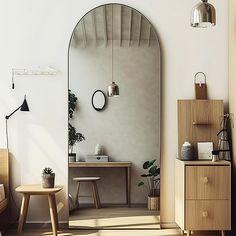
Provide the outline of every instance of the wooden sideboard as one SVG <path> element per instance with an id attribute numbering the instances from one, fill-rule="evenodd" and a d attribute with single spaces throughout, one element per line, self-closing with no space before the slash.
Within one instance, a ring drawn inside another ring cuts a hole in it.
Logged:
<path id="1" fill-rule="evenodd" d="M 191 235 L 191 230 L 220 230 L 223 236 L 224 234 L 224 230 L 231 230 L 231 163 L 227 161 L 220 161 L 216 162 L 206 161 L 183 161 L 176 158 L 175 169 L 175 221 L 183 231 L 187 229 L 187 236 Z"/>

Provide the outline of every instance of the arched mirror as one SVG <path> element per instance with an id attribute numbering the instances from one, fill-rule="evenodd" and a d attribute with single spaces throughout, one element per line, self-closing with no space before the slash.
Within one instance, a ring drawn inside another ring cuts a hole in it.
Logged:
<path id="1" fill-rule="evenodd" d="M 106 96 L 101 90 L 97 90 L 93 93 L 91 101 L 93 108 L 97 111 L 101 111 L 105 108 L 106 104 Z"/>
<path id="2" fill-rule="evenodd" d="M 69 180 L 70 227 L 97 229 L 106 229 L 112 227 L 117 227 L 126 229 L 134 226 L 138 228 L 159 228 L 160 198 L 160 112 L 161 98 L 160 94 L 161 68 L 161 59 L 160 46 L 156 31 L 151 23 L 143 14 L 132 8 L 121 4 L 106 4 L 98 7 L 88 12 L 77 24 L 72 35 L 69 47 L 69 87 L 70 91 L 69 102 L 69 110 L 72 114 L 69 119 Z M 105 110 L 106 98 L 109 104 Z M 103 112 L 95 112 L 93 108 L 98 110 Z"/>

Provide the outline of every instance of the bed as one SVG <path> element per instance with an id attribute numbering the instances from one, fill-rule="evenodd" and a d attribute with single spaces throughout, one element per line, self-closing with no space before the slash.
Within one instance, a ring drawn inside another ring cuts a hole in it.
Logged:
<path id="1" fill-rule="evenodd" d="M 10 196 L 9 191 L 10 188 L 9 183 L 9 156 L 8 149 L 0 149 L 0 185 L 1 183 L 4 187 L 4 191 L 3 190 L 1 186 L 1 192 L 0 211 L 0 229 L 7 225 L 8 214 L 9 196 Z"/>

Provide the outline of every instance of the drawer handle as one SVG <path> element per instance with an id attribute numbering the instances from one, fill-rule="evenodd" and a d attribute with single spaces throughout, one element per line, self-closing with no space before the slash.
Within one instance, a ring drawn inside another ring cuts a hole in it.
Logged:
<path id="1" fill-rule="evenodd" d="M 204 177 L 202 178 L 203 182 L 203 183 L 207 184 L 209 181 L 208 177 Z"/>
<path id="2" fill-rule="evenodd" d="M 202 216 L 206 218 L 207 216 L 208 218 L 208 212 L 207 211 L 203 211 L 202 214 Z"/>

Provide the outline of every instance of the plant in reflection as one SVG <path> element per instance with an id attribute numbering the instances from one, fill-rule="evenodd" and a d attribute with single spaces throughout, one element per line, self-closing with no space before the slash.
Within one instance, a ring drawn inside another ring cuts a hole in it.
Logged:
<path id="1" fill-rule="evenodd" d="M 146 179 L 146 184 L 146 185 L 148 189 L 148 196 L 151 197 L 159 197 L 160 195 L 160 167 L 158 167 L 156 163 L 156 158 L 155 160 L 147 161 L 143 164 L 143 169 L 146 170 L 146 173 L 145 173 L 140 176 Z M 139 182 L 138 186 L 144 186 L 145 184 L 145 182 L 141 181 L 142 182 Z"/>
<path id="2" fill-rule="evenodd" d="M 68 109 L 69 125 L 68 129 L 69 143 L 69 153 L 72 154 L 73 152 L 73 148 L 76 143 L 85 140 L 85 138 L 83 134 L 79 132 L 78 133 L 76 129 L 70 122 L 70 121 L 73 117 L 73 115 L 77 105 L 77 101 L 78 99 L 75 94 L 70 91 L 72 90 L 69 90 L 68 105 Z"/>

